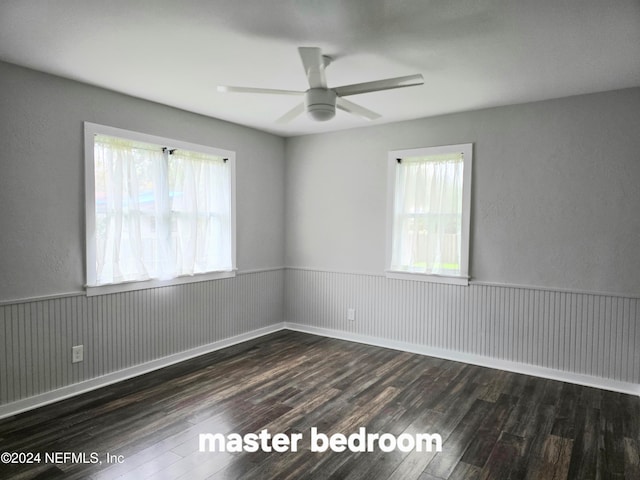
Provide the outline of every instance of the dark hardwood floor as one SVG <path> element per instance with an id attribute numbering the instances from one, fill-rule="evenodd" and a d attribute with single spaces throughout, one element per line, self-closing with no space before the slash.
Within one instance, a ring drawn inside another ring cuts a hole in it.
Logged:
<path id="1" fill-rule="evenodd" d="M 1 479 L 237 479 L 442 479 L 640 479 L 640 398 L 632 396 L 386 349 L 293 332 L 280 332 L 0 421 L 0 452 L 40 452 L 42 462 L 25 465 L 0 464 Z M 422 433 L 439 434 L 442 439 L 442 452 L 382 451 L 376 443 L 372 452 L 311 452 L 311 428 L 328 435 L 357 433 L 364 426 L 367 433 L 387 433 L 407 437 Z M 302 434 L 297 452 L 199 452 L 199 433 L 258 433 L 266 428 L 270 434 Z M 44 454 L 72 452 L 77 458 L 48 458 L 55 463 L 44 463 Z"/>

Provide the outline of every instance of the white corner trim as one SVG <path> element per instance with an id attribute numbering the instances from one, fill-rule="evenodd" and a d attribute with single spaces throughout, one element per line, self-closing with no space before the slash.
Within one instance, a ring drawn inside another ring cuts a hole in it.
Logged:
<path id="1" fill-rule="evenodd" d="M 284 329 L 284 323 L 282 322 L 242 334 L 161 358 L 84 381 L 0 406 L 0 419 L 4 418 L 56 402 L 141 375 L 184 361 L 202 355 L 273 333 Z"/>
<path id="2" fill-rule="evenodd" d="M 284 269 L 287 270 L 291 270 L 313 272 L 327 273 L 345 275 L 354 275 L 376 277 L 385 277 L 384 272 L 371 272 L 350 270 L 346 270 L 328 269 L 315 267 L 295 266 L 285 266 Z"/>
<path id="3" fill-rule="evenodd" d="M 489 368 L 497 369 L 554 380 L 623 393 L 633 395 L 640 396 L 640 384 L 626 382 L 543 367 L 457 351 L 440 349 L 427 346 L 383 339 L 339 330 L 311 326 L 288 322 L 284 322 L 284 328 L 286 329 L 375 346 L 471 364 Z"/>
<path id="4" fill-rule="evenodd" d="M 85 296 L 85 290 L 79 291 L 63 293 L 47 295 L 32 297 L 26 297 L 14 299 L 0 300 L 0 307 L 21 304 L 34 302 L 41 301 L 45 301 L 66 298 L 81 296 Z"/>
<path id="5" fill-rule="evenodd" d="M 237 270 L 237 275 L 245 275 L 262 273 L 269 272 L 285 270 L 286 267 L 282 266 L 279 266 L 275 267 L 268 267 L 251 269 L 241 270 Z"/>
<path id="6" fill-rule="evenodd" d="M 536 290 L 550 292 L 554 292 L 575 294 L 614 297 L 634 299 L 640 299 L 640 293 L 611 292 L 590 290 L 572 289 L 557 287 L 548 287 L 536 285 L 517 284 L 494 282 L 489 281 L 471 280 L 469 284 L 479 286 L 486 286 L 502 288 L 512 288 L 519 289 Z"/>

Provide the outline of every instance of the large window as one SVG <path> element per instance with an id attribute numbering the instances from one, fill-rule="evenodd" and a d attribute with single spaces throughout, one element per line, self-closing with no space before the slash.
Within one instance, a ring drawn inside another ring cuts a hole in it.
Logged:
<path id="1" fill-rule="evenodd" d="M 87 290 L 89 294 L 103 293 L 232 276 L 235 270 L 235 177 L 235 154 L 231 152 L 89 123 L 85 123 L 87 259 Z"/>
<path id="2" fill-rule="evenodd" d="M 389 191 L 387 275 L 391 277 L 460 284 L 468 284 L 469 275 L 468 270 L 470 195 L 472 144 L 456 145 L 393 151 L 389 153 Z"/>

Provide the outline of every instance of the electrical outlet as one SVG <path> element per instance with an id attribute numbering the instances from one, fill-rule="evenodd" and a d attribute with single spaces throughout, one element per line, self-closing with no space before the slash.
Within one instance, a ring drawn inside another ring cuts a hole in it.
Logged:
<path id="1" fill-rule="evenodd" d="M 355 309 L 353 308 L 348 308 L 347 311 L 347 320 L 351 321 L 355 321 Z"/>
<path id="2" fill-rule="evenodd" d="M 77 346 L 73 346 L 72 349 L 72 363 L 76 363 L 84 361 L 83 360 L 83 345 L 79 345 Z"/>

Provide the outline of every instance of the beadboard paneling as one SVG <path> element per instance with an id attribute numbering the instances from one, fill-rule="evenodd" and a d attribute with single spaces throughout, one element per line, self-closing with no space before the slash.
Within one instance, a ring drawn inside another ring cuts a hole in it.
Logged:
<path id="1" fill-rule="evenodd" d="M 81 382 L 275 324 L 283 321 L 284 270 L 278 269 L 253 273 L 240 274 L 233 278 L 91 297 L 80 295 L 0 306 L 0 405 L 10 403 Z M 84 344 L 84 362 L 71 364 L 71 346 Z"/>
<path id="2" fill-rule="evenodd" d="M 0 307 L 0 405 L 15 402 L 266 327 L 287 322 L 423 347 L 462 353 L 640 385 L 640 316 L 637 298 L 503 286 L 473 285 L 467 287 L 389 279 L 370 275 L 288 269 L 242 274 L 235 278 L 94 297 L 76 296 L 23 302 Z M 84 344 L 85 361 L 71 364 L 71 346 Z M 350 307 L 356 308 L 356 322 L 346 321 L 346 310 Z"/>
<path id="3" fill-rule="evenodd" d="M 287 272 L 285 290 L 285 314 L 287 322 L 312 327 L 346 332 L 356 335 L 456 352 L 635 384 L 640 384 L 640 326 L 639 299 L 607 295 L 536 289 L 532 288 L 472 284 L 468 287 L 424 282 L 389 279 L 381 276 L 320 271 L 289 268 Z M 356 309 L 356 321 L 348 321 L 345 314 L 350 306 Z"/>

